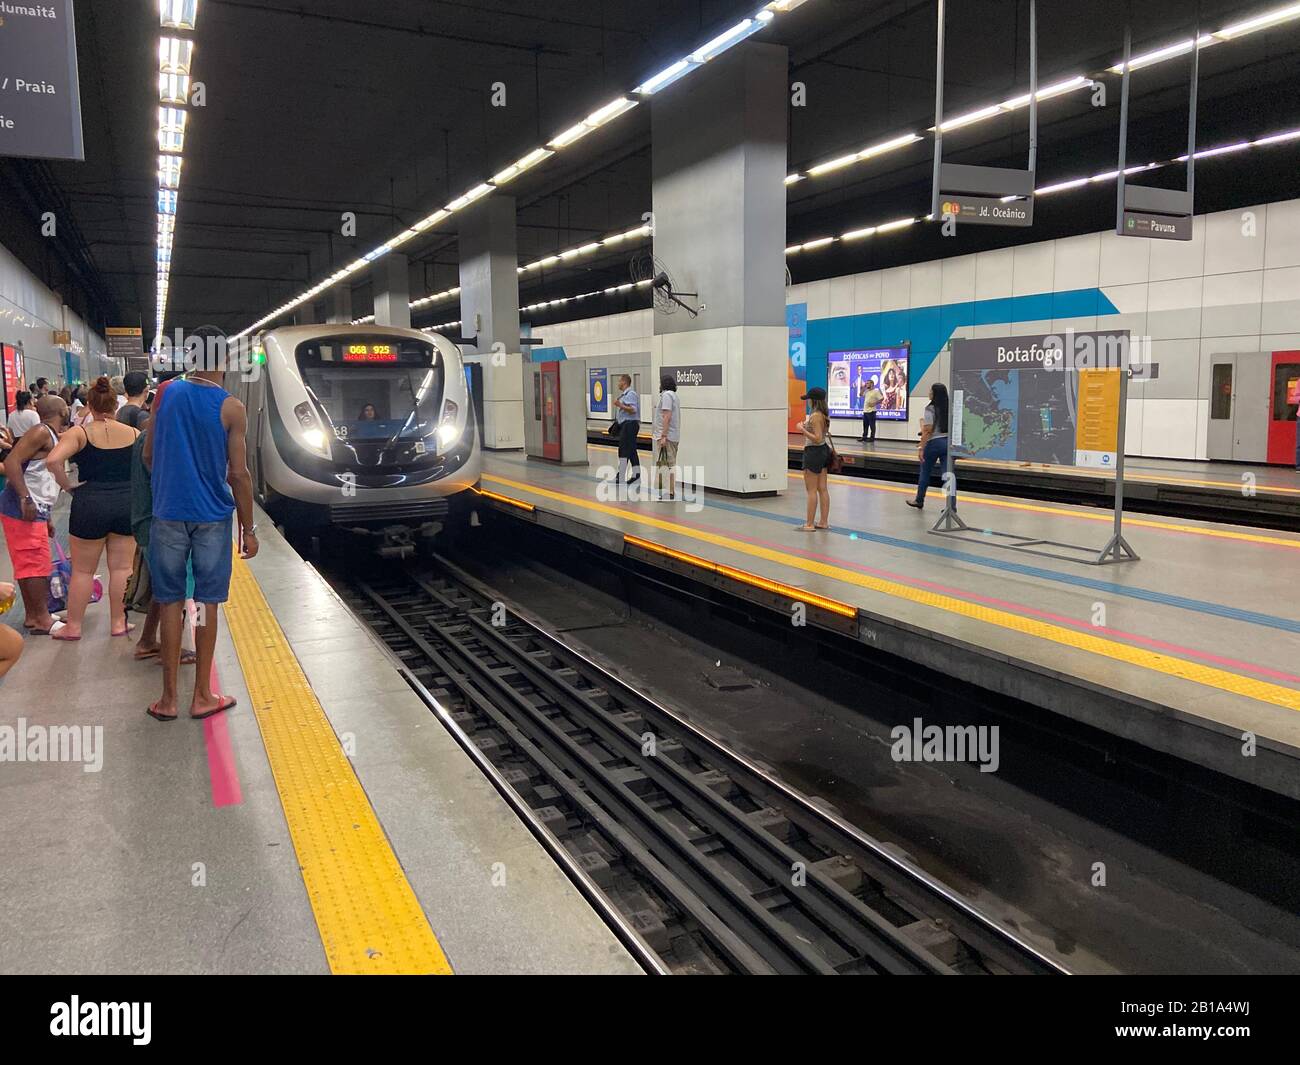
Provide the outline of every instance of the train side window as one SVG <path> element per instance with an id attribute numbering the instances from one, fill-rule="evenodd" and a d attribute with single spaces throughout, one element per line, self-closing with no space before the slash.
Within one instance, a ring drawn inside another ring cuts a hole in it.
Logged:
<path id="1" fill-rule="evenodd" d="M 1210 419 L 1215 420 L 1226 420 L 1232 418 L 1232 407 L 1231 403 L 1233 382 L 1233 365 L 1229 363 L 1213 364 L 1210 404 Z"/>
<path id="2" fill-rule="evenodd" d="M 1300 402 L 1300 363 L 1281 363 L 1276 366 L 1273 388 L 1272 419 L 1276 421 L 1292 421 L 1297 419 L 1297 402 Z"/>

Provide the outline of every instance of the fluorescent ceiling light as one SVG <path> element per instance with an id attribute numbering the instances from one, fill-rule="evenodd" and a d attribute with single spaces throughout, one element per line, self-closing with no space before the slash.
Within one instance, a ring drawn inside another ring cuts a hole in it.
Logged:
<path id="1" fill-rule="evenodd" d="M 766 21 L 747 18 L 716 37 L 691 54 L 690 59 L 697 64 L 702 64 L 715 57 L 749 36 L 765 28 Z"/>
<path id="2" fill-rule="evenodd" d="M 680 59 L 671 65 L 645 81 L 633 91 L 639 94 L 652 95 L 676 81 L 691 69 L 691 63 L 686 59 Z"/>
<path id="3" fill-rule="evenodd" d="M 1038 90 L 1034 95 L 1041 102 L 1069 92 L 1079 88 L 1087 87 L 1093 84 L 1090 79 L 1081 75 L 1076 76 Z M 1015 110 L 1025 106 L 1030 102 L 1030 94 L 1026 93 L 1002 102 L 998 107 L 1004 111 Z"/>
<path id="4" fill-rule="evenodd" d="M 818 176 L 850 165 L 858 161 L 858 154 L 849 154 L 809 168 L 808 172 L 809 176 Z"/>
<path id="5" fill-rule="evenodd" d="M 486 183 L 482 183 L 448 204 L 445 211 L 449 214 L 460 210 L 486 195 L 492 191 L 492 186 Z"/>
<path id="6" fill-rule="evenodd" d="M 179 185 L 182 160 L 179 156 L 160 155 L 158 160 L 159 182 L 161 187 L 169 189 L 177 189 Z"/>
<path id="7" fill-rule="evenodd" d="M 194 44 L 191 40 L 163 36 L 159 42 L 159 68 L 162 73 L 188 75 L 191 70 Z"/>
<path id="8" fill-rule="evenodd" d="M 626 97 L 619 97 L 595 111 L 584 120 L 587 125 L 593 128 L 597 128 L 637 106 L 637 101 Z"/>
<path id="9" fill-rule="evenodd" d="M 804 175 L 797 173 L 793 173 L 784 178 L 784 183 L 786 186 L 790 186 L 804 179 Z"/>
<path id="10" fill-rule="evenodd" d="M 947 120 L 941 124 L 941 131 L 946 132 L 980 121 L 993 115 L 1001 113 L 1001 105 L 991 105 L 952 119 Z"/>
<path id="11" fill-rule="evenodd" d="M 1300 129 L 1281 133 L 1258 139 L 1254 141 L 1254 146 L 1261 146 L 1279 143 L 1300 138 Z"/>
<path id="12" fill-rule="evenodd" d="M 1192 51 L 1198 39 L 1188 38 L 1174 44 L 1130 58 L 1129 71 L 1137 70 Z M 1199 42 L 1202 48 L 1216 43 L 1213 36 L 1207 34 L 1200 37 Z M 1120 75 L 1124 72 L 1123 60 L 1107 69 L 1112 73 Z"/>
<path id="13" fill-rule="evenodd" d="M 1300 3 L 1293 3 L 1263 13 L 1225 27 L 1215 32 L 1213 36 L 1226 40 L 1241 36 L 1300 17 Z"/>
<path id="14" fill-rule="evenodd" d="M 187 75 L 159 73 L 159 101 L 165 104 L 184 105 L 188 102 L 190 79 Z"/>
<path id="15" fill-rule="evenodd" d="M 915 223 L 916 219 L 909 217 L 885 223 L 876 227 L 877 233 L 881 233 L 891 231 L 910 226 Z"/>
<path id="16" fill-rule="evenodd" d="M 863 228 L 852 230 L 841 235 L 841 240 L 848 241 L 860 239 L 873 234 L 877 231 L 877 227 L 871 226 Z"/>
<path id="17" fill-rule="evenodd" d="M 857 155 L 858 160 L 866 160 L 906 146 L 921 140 L 920 134 L 909 133 L 863 149 Z"/>
<path id="18" fill-rule="evenodd" d="M 441 209 L 418 221 L 411 227 L 418 232 L 421 232 L 437 224 L 449 216 L 449 211 Z"/>
<path id="19" fill-rule="evenodd" d="M 159 4 L 160 14 L 160 25 L 167 28 L 193 30 L 196 24 L 198 0 L 160 0 Z"/>
<path id="20" fill-rule="evenodd" d="M 584 122 L 580 122 L 559 134 L 548 143 L 548 147 L 554 149 L 560 149 L 575 143 L 593 129 Z"/>

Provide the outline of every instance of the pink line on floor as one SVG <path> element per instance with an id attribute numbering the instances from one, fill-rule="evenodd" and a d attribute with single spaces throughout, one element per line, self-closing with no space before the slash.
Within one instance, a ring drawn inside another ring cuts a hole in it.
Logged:
<path id="1" fill-rule="evenodd" d="M 845 567 L 910 586 L 928 589 L 959 598 L 1045 619 L 1082 631 L 1114 637 L 1175 654 L 1218 664 L 1240 672 L 1250 673 L 1300 685 L 1300 677 L 1264 666 L 1246 662 L 1140 635 L 1106 627 L 1093 626 L 1090 622 L 1074 619 L 1028 606 L 857 563 L 847 559 L 804 550 L 699 522 L 675 518 L 680 524 L 814 560 Z"/>
<path id="2" fill-rule="evenodd" d="M 205 719 L 203 725 L 213 803 L 216 808 L 242 804 L 242 791 L 227 722 L 227 712 Z M 214 694 L 221 691 L 215 660 L 210 670 L 210 686 Z"/>

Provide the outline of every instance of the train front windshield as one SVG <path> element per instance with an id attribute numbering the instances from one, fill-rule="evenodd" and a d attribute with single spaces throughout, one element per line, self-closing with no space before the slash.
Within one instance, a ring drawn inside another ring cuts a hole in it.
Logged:
<path id="1" fill-rule="evenodd" d="M 433 436 L 441 419 L 444 385 L 444 366 L 433 344 L 414 339 L 361 335 L 310 341 L 297 348 L 297 360 L 304 383 L 329 423 L 326 428 L 340 444 L 357 452 L 359 458 L 378 459 L 395 445 L 420 441 Z"/>

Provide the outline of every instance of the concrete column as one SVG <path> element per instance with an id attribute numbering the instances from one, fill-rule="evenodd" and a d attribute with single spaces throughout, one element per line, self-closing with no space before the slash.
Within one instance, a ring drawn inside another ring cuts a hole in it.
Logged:
<path id="1" fill-rule="evenodd" d="M 523 362 L 520 340 L 516 206 L 515 198 L 493 193 L 466 211 L 459 230 L 462 336 L 476 339 L 473 351 L 465 359 L 483 366 L 484 446 L 490 449 L 518 449 L 524 446 L 523 392 Z"/>
<path id="2" fill-rule="evenodd" d="M 699 317 L 692 318 L 684 308 L 669 314 L 655 305 L 651 393 L 657 393 L 660 373 L 683 367 L 710 367 L 697 380 L 720 379 L 721 384 L 679 384 L 682 436 L 679 460 L 692 480 L 714 489 L 743 494 L 769 494 L 785 488 L 788 337 L 785 315 L 787 49 L 750 41 L 716 59 L 681 83 L 655 96 L 652 103 L 652 165 L 655 256 L 664 263 L 676 291 L 698 292 Z M 643 418 L 650 419 L 654 394 L 643 397 Z"/>
<path id="3" fill-rule="evenodd" d="M 295 313 L 295 324 L 299 325 L 314 324 L 318 324 L 318 317 L 316 311 L 316 305 L 312 302 L 308 302 L 300 306 Z"/>
<path id="4" fill-rule="evenodd" d="M 328 324 L 348 324 L 353 320 L 352 301 L 352 293 L 350 285 L 344 284 L 338 284 L 332 290 L 332 310 L 328 317 Z"/>
<path id="5" fill-rule="evenodd" d="M 372 263 L 372 282 L 374 289 L 375 322 L 379 325 L 410 328 L 411 324 L 410 306 L 409 261 L 406 255 L 392 252 Z"/>

